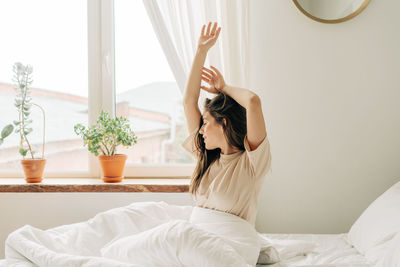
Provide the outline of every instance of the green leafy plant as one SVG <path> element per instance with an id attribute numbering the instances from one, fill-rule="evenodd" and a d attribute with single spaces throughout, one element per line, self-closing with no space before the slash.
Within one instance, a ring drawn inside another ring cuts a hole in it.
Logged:
<path id="1" fill-rule="evenodd" d="M 88 145 L 88 150 L 96 156 L 100 154 L 107 155 L 114 155 L 116 151 L 117 146 L 122 145 L 125 147 L 130 147 L 137 143 L 137 137 L 130 127 L 129 122 L 125 117 L 119 117 L 111 118 L 107 112 L 101 111 L 100 115 L 95 124 L 87 128 L 81 124 L 75 124 L 74 129 L 75 133 L 83 139 L 85 146 Z"/>
<path id="2" fill-rule="evenodd" d="M 34 159 L 34 152 L 31 145 L 27 137 L 34 129 L 28 126 L 32 123 L 32 119 L 29 118 L 31 111 L 31 107 L 34 106 L 38 107 L 42 111 L 43 117 L 43 135 L 42 154 L 42 158 L 44 158 L 45 142 L 45 114 L 44 109 L 40 106 L 32 102 L 32 98 L 30 96 L 30 86 L 33 82 L 32 77 L 33 68 L 29 65 L 25 66 L 18 62 L 14 64 L 13 69 L 14 75 L 13 80 L 16 84 L 15 89 L 17 93 L 15 100 L 15 105 L 18 109 L 19 115 L 18 121 L 13 121 L 16 128 L 15 132 L 20 134 L 20 147 L 19 152 L 24 158 L 29 153 L 32 159 Z"/>
<path id="3" fill-rule="evenodd" d="M 12 124 L 8 124 L 10 125 L 5 126 L 2 131 L 1 133 L 0 140 L 0 146 L 4 141 L 4 139 L 10 135 L 13 131 L 14 130 L 14 126 Z"/>

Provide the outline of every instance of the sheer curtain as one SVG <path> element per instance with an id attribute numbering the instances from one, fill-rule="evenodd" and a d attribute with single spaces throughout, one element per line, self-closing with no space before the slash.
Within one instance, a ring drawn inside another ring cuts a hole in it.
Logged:
<path id="1" fill-rule="evenodd" d="M 195 52 L 202 25 L 208 23 L 209 21 L 216 22 L 223 28 L 216 44 L 210 51 L 205 66 L 212 65 L 220 69 L 227 83 L 235 86 L 248 87 L 248 18 L 249 0 L 143 0 L 146 9 L 163 50 L 181 91 L 183 94 Z"/>

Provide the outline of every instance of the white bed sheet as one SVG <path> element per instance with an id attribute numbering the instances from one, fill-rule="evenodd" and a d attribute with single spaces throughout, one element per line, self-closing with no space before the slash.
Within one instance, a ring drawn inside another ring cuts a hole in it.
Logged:
<path id="1" fill-rule="evenodd" d="M 357 250 L 348 243 L 347 234 L 261 234 L 273 240 L 301 240 L 317 242 L 319 244 L 315 250 L 315 253 L 309 253 L 304 256 L 299 256 L 270 265 L 257 265 L 257 267 L 276 267 L 297 266 L 342 267 L 372 267 L 368 263 L 364 256 L 357 252 Z M 0 260 L 0 266 L 4 266 L 5 262 L 4 260 Z M 26 263 L 26 266 L 35 266 L 28 263 Z"/>
<path id="2" fill-rule="evenodd" d="M 347 234 L 336 234 L 338 235 L 330 234 L 261 234 L 273 240 L 301 240 L 317 242 L 318 246 L 315 250 L 316 253 L 309 253 L 304 256 L 299 256 L 270 265 L 257 265 L 257 267 L 269 267 L 304 266 L 349 267 L 372 267 L 368 263 L 364 256 L 358 253 L 355 248 L 350 245 L 347 241 Z M 0 260 L 0 266 L 5 266 L 5 260 Z M 27 262 L 25 266 L 34 266 Z"/>
<path id="3" fill-rule="evenodd" d="M 319 245 L 313 250 L 314 252 L 284 260 L 278 263 L 270 265 L 257 265 L 258 267 L 267 266 L 275 267 L 292 266 L 324 266 L 347 267 L 351 266 L 358 267 L 371 267 L 371 266 L 363 255 L 358 252 L 348 241 L 348 233 L 343 233 L 341 234 L 261 234 L 264 236 L 272 240 L 300 240 L 316 242 Z"/>

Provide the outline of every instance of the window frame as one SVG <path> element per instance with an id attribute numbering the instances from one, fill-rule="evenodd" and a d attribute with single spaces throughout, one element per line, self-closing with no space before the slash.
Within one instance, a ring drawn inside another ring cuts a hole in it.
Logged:
<path id="1" fill-rule="evenodd" d="M 87 33 L 88 47 L 88 121 L 90 126 L 95 123 L 101 110 L 107 111 L 111 116 L 115 116 L 116 112 L 115 93 L 115 53 L 114 16 L 114 0 L 87 0 L 87 25 L 88 29 Z M 131 164 L 125 166 L 125 171 L 124 173 L 126 178 L 187 178 L 191 176 L 194 168 L 194 164 Z M 46 178 L 75 178 L 80 177 L 84 178 L 88 177 L 95 178 L 101 177 L 101 169 L 97 157 L 88 152 L 88 172 L 46 172 L 46 168 L 44 174 Z M 15 178 L 24 177 L 22 172 L 0 172 L 0 177 Z"/>
<path id="2" fill-rule="evenodd" d="M 90 113 L 89 123 L 94 123 L 101 109 L 108 111 L 114 117 L 116 112 L 115 93 L 115 49 L 114 18 L 114 0 L 88 0 L 88 33 L 96 33 L 89 37 L 88 42 L 89 51 L 92 50 L 94 54 L 91 58 L 89 53 L 89 106 Z M 139 178 L 140 177 L 186 177 L 191 176 L 195 164 L 151 164 L 139 165 L 131 164 L 125 166 L 125 177 Z M 91 155 L 89 165 L 94 176 L 100 176 L 101 172 L 97 158 Z M 97 103 L 92 103 L 94 100 L 90 95 L 96 95 L 96 88 L 101 88 L 101 93 L 96 96 L 103 99 L 97 99 Z M 101 107 L 97 104 L 102 103 Z"/>

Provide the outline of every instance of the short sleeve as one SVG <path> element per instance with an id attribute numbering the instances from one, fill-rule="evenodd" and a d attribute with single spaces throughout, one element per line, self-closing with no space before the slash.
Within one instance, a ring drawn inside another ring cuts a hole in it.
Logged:
<path id="1" fill-rule="evenodd" d="M 191 133 L 181 144 L 184 149 L 194 156 L 198 155 L 196 154 L 197 151 L 194 140 L 195 137 L 197 132 L 197 129 Z"/>
<path id="2" fill-rule="evenodd" d="M 264 177 L 267 173 L 270 167 L 271 161 L 270 145 L 267 136 L 264 139 L 261 143 L 255 150 L 251 151 L 247 138 L 247 134 L 244 140 L 244 141 L 244 144 L 246 152 L 246 153 L 250 162 L 256 178 L 260 178 Z"/>

